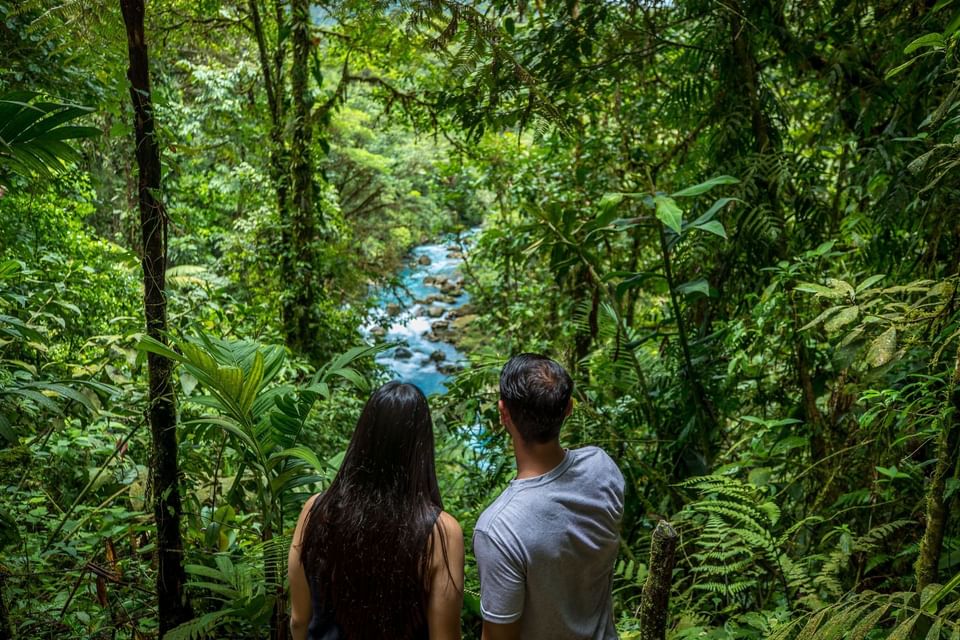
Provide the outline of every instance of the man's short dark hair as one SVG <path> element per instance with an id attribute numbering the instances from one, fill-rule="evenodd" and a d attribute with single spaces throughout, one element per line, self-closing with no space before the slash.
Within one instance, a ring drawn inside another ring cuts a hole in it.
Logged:
<path id="1" fill-rule="evenodd" d="M 538 354 L 524 353 L 511 358 L 502 369 L 500 380 L 500 395 L 522 439 L 529 443 L 545 443 L 558 437 L 573 390 L 573 381 L 565 369 L 551 358 Z"/>

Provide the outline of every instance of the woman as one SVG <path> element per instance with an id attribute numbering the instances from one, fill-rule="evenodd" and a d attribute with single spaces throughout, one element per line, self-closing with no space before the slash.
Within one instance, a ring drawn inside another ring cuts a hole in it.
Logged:
<path id="1" fill-rule="evenodd" d="M 291 624 L 294 640 L 385 640 L 459 640 L 463 581 L 464 551 L 462 530 L 454 518 L 443 511 L 435 470 L 433 428 L 428 406 L 423 393 L 414 385 L 390 382 L 376 390 L 364 407 L 339 471 L 327 491 L 308 500 L 299 516 L 288 559 L 291 599 Z"/>

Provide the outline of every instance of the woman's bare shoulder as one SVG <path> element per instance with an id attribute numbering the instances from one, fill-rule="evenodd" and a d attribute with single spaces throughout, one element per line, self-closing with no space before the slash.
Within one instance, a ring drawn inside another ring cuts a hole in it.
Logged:
<path id="1" fill-rule="evenodd" d="M 450 514 L 442 510 L 437 519 L 434 530 L 441 529 L 445 537 L 457 537 L 462 538 L 463 534 L 462 528 L 457 520 Z"/>

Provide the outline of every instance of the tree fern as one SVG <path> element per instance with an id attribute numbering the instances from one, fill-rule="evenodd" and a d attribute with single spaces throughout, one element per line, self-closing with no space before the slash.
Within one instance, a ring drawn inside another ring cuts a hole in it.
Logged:
<path id="1" fill-rule="evenodd" d="M 681 488 L 695 490 L 701 497 L 688 504 L 678 518 L 678 522 L 687 522 L 693 535 L 683 547 L 690 565 L 691 589 L 703 597 L 718 596 L 729 605 L 746 606 L 752 601 L 751 594 L 775 578 L 770 573 L 781 573 L 781 552 L 773 532 L 780 517 L 780 510 L 773 502 L 764 499 L 754 487 L 729 476 L 714 475 L 689 479 L 679 484 Z"/>
<path id="2" fill-rule="evenodd" d="M 870 591 L 850 595 L 815 612 L 799 617 L 777 629 L 770 640 L 838 639 L 863 640 L 868 637 L 904 640 L 953 640 L 960 637 L 960 601 L 953 592 L 960 579 L 959 574 L 949 585 L 931 585 L 921 594 L 914 592 L 901 592 L 882 594 Z"/>

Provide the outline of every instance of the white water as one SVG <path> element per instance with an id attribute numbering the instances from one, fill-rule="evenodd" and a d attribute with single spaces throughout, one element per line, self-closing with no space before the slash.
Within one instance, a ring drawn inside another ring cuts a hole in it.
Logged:
<path id="1" fill-rule="evenodd" d="M 433 324 L 439 320 L 450 321 L 447 314 L 452 310 L 460 308 L 471 299 L 466 290 L 452 302 L 435 301 L 430 304 L 423 303 L 429 296 L 442 294 L 438 287 L 423 282 L 428 276 L 463 280 L 459 269 L 463 259 L 450 255 L 448 247 L 463 245 L 461 250 L 468 250 L 466 239 L 462 243 L 452 236 L 444 243 L 421 245 L 412 250 L 410 259 L 398 275 L 401 286 L 393 287 L 387 286 L 374 293 L 376 306 L 362 332 L 369 339 L 374 340 L 372 331 L 377 327 L 386 327 L 386 333 L 382 339 L 388 343 L 401 343 L 377 355 L 376 361 L 388 368 L 396 379 L 415 384 L 426 394 L 444 393 L 450 374 L 439 371 L 437 366 L 450 365 L 465 366 L 466 358 L 455 346 L 447 342 L 431 340 L 427 338 Z M 432 318 L 426 316 L 426 309 L 432 306 L 443 308 L 442 317 Z M 391 317 L 387 311 L 389 304 L 399 305 L 401 312 Z M 431 354 L 440 351 L 444 357 L 439 363 L 431 359 Z M 430 259 L 430 265 L 420 265 L 419 258 L 425 255 Z M 413 356 L 406 358 L 396 356 L 407 348 Z"/>

